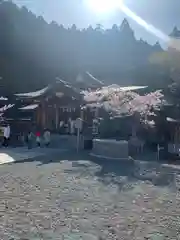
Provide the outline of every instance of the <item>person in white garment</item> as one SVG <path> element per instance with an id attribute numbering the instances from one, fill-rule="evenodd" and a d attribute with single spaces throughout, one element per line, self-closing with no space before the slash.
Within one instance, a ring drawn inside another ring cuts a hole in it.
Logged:
<path id="1" fill-rule="evenodd" d="M 59 129 L 61 134 L 63 133 L 64 123 L 64 121 L 60 121 L 59 125 Z"/>
<path id="2" fill-rule="evenodd" d="M 6 127 L 5 125 L 4 132 L 4 139 L 3 146 L 8 147 L 8 143 L 10 138 L 10 127 L 8 123 Z"/>
<path id="3" fill-rule="evenodd" d="M 68 133 L 71 135 L 73 135 L 75 131 L 74 126 L 74 120 L 73 120 L 70 118 L 69 117 L 68 124 Z"/>
<path id="4" fill-rule="evenodd" d="M 73 135 L 74 135 L 75 131 L 75 121 L 73 120 L 71 120 L 70 125 L 70 134 Z"/>
<path id="5" fill-rule="evenodd" d="M 50 137 L 51 135 L 49 130 L 47 128 L 44 132 L 44 136 L 43 134 L 45 146 L 48 147 L 50 143 Z"/>

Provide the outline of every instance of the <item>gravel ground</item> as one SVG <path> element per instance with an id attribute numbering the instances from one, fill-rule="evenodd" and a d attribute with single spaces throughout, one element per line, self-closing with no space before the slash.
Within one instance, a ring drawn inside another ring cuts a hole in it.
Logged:
<path id="1" fill-rule="evenodd" d="M 121 239 L 125 240 L 140 239 L 180 239 L 180 215 L 179 172 L 176 168 L 173 170 L 168 167 L 164 168 L 156 165 L 142 163 L 108 162 L 99 162 L 85 161 L 75 159 L 71 156 L 70 160 L 50 162 L 34 162 L 16 163 L 0 166 L 0 239 L 6 240 L 13 239 L 62 239 L 67 240 L 74 239 L 96 240 Z M 68 159 L 67 156 L 63 159 Z"/>

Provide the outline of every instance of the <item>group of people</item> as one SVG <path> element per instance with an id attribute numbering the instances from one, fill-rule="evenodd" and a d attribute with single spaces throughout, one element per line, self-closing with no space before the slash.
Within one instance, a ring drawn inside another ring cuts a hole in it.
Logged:
<path id="1" fill-rule="evenodd" d="M 59 125 L 60 133 L 64 133 L 72 135 L 74 135 L 76 131 L 75 122 L 75 120 L 74 120 L 70 118 L 69 118 L 67 122 L 61 121 L 60 121 Z"/>
<path id="2" fill-rule="evenodd" d="M 36 144 L 39 148 L 42 144 L 46 146 L 47 147 L 49 146 L 51 138 L 51 134 L 49 130 L 47 129 L 45 129 L 43 133 L 39 131 L 36 131 L 34 134 L 33 131 L 29 131 L 28 134 L 23 134 L 25 133 L 20 134 L 20 136 L 21 142 L 26 143 L 29 149 L 32 148 L 33 144 L 36 143 Z M 6 124 L 3 129 L 3 139 L 2 146 L 7 147 L 9 146 L 9 144 L 11 133 L 11 129 L 9 124 Z"/>
<path id="3" fill-rule="evenodd" d="M 49 146 L 50 142 L 51 135 L 49 130 L 47 129 L 45 129 L 43 134 L 41 136 L 41 132 L 40 131 L 36 131 L 35 134 L 31 131 L 30 130 L 27 136 L 27 142 L 29 150 L 31 148 L 32 148 L 34 140 L 35 138 L 36 144 L 39 148 L 43 143 L 47 148 Z"/>

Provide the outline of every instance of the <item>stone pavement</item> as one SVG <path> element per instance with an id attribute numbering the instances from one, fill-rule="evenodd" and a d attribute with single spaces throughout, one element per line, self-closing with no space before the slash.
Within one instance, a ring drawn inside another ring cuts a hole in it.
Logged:
<path id="1" fill-rule="evenodd" d="M 125 162 L 103 162 L 97 164 L 80 156 L 68 155 L 64 158 L 63 153 L 57 162 L 50 162 L 46 164 L 40 164 L 36 161 L 10 164 L 3 165 L 0 169 L 0 239 L 35 240 L 59 240 L 112 240 L 117 239 L 130 240 L 161 239 L 159 240 L 179 239 L 180 235 L 180 197 L 178 187 L 178 182 L 175 188 L 168 183 L 163 187 L 153 183 L 149 180 L 138 180 L 130 175 L 131 172 L 130 165 L 126 165 Z M 75 160 L 77 156 L 80 160 Z M 63 159 L 72 159 L 63 161 Z M 177 177 L 180 176 L 177 172 Z"/>
<path id="2" fill-rule="evenodd" d="M 26 147 L 9 148 L 11 147 L 7 148 L 1 148 L 0 151 L 0 164 L 11 163 L 11 162 L 22 161 L 29 159 L 33 159 L 38 157 L 43 156 L 51 155 L 56 153 L 60 153 L 66 151 L 66 149 L 60 148 L 35 148 L 29 149 Z"/>
<path id="3" fill-rule="evenodd" d="M 34 148 L 30 150 L 26 148 L 0 148 L 0 160 L 4 161 L 15 162 L 11 164 L 5 164 L 0 167 L 0 239 L 6 240 L 51 240 L 116 240 L 122 239 L 125 240 L 153 240 L 157 239 L 164 240 L 180 240 L 180 169 L 176 168 L 172 168 L 168 165 L 163 167 L 157 163 L 134 161 L 113 161 L 91 158 L 84 152 L 79 153 L 73 152 L 64 139 L 62 144 L 55 148 Z M 27 161 L 32 158 L 33 160 Z"/>
<path id="4" fill-rule="evenodd" d="M 28 149 L 27 146 L 23 147 L 13 147 L 9 146 L 8 148 L 0 148 L 0 164 L 11 163 L 11 162 L 22 161 L 30 159 L 34 159 L 43 156 L 50 156 L 52 157 L 52 159 L 55 154 L 57 155 L 61 153 L 66 151 L 70 151 L 76 149 L 76 136 L 52 134 L 51 139 L 51 143 L 49 147 L 47 148 L 43 147 L 39 148 L 34 146 L 32 149 Z"/>

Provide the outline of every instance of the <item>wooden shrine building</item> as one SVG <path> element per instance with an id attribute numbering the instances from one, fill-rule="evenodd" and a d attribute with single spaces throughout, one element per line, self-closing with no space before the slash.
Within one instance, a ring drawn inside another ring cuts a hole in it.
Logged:
<path id="1" fill-rule="evenodd" d="M 25 121 L 25 118 L 28 123 L 28 125 L 32 124 L 42 129 L 47 128 L 51 130 L 58 130 L 60 121 L 67 122 L 69 118 L 74 119 L 80 116 L 80 107 L 83 101 L 80 92 L 76 89 L 65 83 L 66 82 L 57 81 L 55 83 L 35 92 L 21 93 L 15 94 L 16 100 L 16 106 L 14 109 L 14 114 L 10 115 L 18 115 L 19 120 Z"/>

